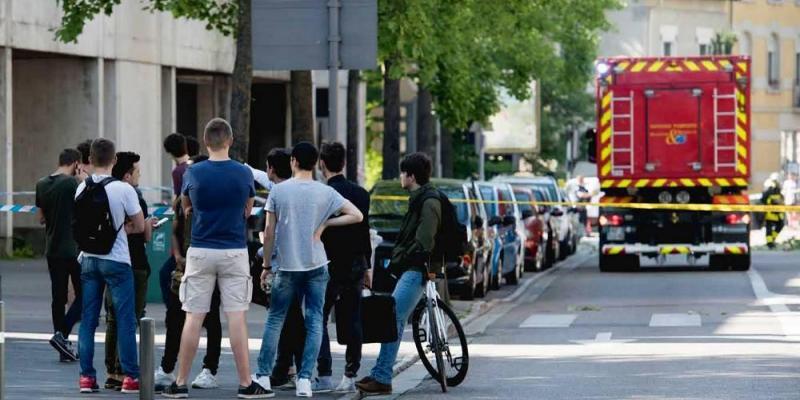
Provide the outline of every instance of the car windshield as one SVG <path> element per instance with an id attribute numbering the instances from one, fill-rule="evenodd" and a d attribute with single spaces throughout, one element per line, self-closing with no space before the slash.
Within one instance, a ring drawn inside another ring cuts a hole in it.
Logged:
<path id="1" fill-rule="evenodd" d="M 555 185 L 548 183 L 542 182 L 533 183 L 535 187 L 540 188 L 544 190 L 548 193 L 550 197 L 553 201 L 557 201 L 559 197 L 557 193 L 557 188 Z"/>
<path id="2" fill-rule="evenodd" d="M 390 230 L 399 229 L 403 218 L 407 211 L 408 207 L 408 192 L 403 189 L 397 181 L 378 182 L 371 192 L 371 197 L 369 214 L 370 224 L 371 228 L 381 231 L 388 229 Z M 377 196 L 390 196 L 399 198 L 390 200 L 375 198 Z M 402 196 L 403 200 L 399 200 Z"/>
<path id="3" fill-rule="evenodd" d="M 528 192 L 515 191 L 516 200 L 519 201 L 518 206 L 521 212 L 527 211 L 532 211 L 531 198 Z"/>
<path id="4" fill-rule="evenodd" d="M 459 187 L 440 187 L 440 190 L 446 194 L 451 201 L 456 210 L 458 221 L 465 226 L 469 226 L 468 204 L 462 200 L 466 200 L 463 188 Z"/>
<path id="5" fill-rule="evenodd" d="M 537 202 L 547 202 L 548 200 L 546 194 L 542 190 L 538 190 L 538 189 L 534 191 L 534 195 Z"/>
<path id="6" fill-rule="evenodd" d="M 479 188 L 481 195 L 483 201 L 484 201 L 483 205 L 486 213 L 488 217 L 497 216 L 498 214 L 497 208 L 497 204 L 492 202 L 496 200 L 494 188 L 490 186 L 482 185 Z"/>

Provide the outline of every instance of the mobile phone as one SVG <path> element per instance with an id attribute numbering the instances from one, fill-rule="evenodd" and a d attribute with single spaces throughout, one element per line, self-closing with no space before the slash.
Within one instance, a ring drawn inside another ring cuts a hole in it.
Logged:
<path id="1" fill-rule="evenodd" d="M 154 228 L 157 228 L 161 226 L 169 220 L 169 218 L 163 218 L 157 222 L 154 226 Z"/>

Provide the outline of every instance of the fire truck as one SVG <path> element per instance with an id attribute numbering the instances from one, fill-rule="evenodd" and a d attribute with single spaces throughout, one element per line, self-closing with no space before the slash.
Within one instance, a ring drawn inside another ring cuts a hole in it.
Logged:
<path id="1" fill-rule="evenodd" d="M 747 192 L 750 173 L 751 140 L 750 119 L 750 58 L 745 56 L 705 56 L 701 57 L 605 58 L 596 61 L 596 97 L 597 119 L 596 130 L 591 134 L 590 147 L 594 147 L 598 175 L 604 194 L 599 218 L 600 232 L 599 265 L 601 272 L 638 269 L 643 256 L 662 264 L 676 260 L 696 266 L 705 255 L 711 268 L 746 270 L 750 267 L 749 214 L 740 212 L 678 210 L 663 206 L 650 209 L 613 207 L 623 203 L 680 204 L 749 204 Z"/>

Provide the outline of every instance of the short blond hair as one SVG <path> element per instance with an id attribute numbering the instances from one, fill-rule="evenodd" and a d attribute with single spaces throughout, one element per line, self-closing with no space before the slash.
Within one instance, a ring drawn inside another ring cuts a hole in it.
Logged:
<path id="1" fill-rule="evenodd" d="M 213 150 L 219 150 L 226 147 L 226 142 L 233 139 L 232 129 L 229 123 L 225 119 L 219 118 L 214 118 L 207 123 L 204 132 L 204 141 L 207 147 L 211 148 Z"/>

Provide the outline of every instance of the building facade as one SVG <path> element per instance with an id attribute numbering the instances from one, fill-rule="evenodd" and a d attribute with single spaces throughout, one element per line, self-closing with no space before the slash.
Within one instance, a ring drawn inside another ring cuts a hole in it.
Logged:
<path id="1" fill-rule="evenodd" d="M 736 52 L 750 55 L 752 59 L 752 88 L 753 170 L 752 183 L 758 189 L 771 172 L 797 170 L 797 164 L 800 160 L 800 0 L 740 0 L 733 3 L 733 28 L 738 38 Z"/>
<path id="2" fill-rule="evenodd" d="M 204 124 L 214 116 L 228 117 L 231 92 L 230 75 L 233 69 L 235 46 L 233 39 L 205 29 L 205 23 L 173 18 L 170 14 L 145 12 L 138 0 L 124 0 L 110 16 L 100 15 L 87 24 L 77 43 L 64 44 L 55 40 L 54 31 L 60 24 L 61 13 L 56 1 L 49 0 L 0 0 L 0 155 L 0 204 L 33 204 L 33 196 L 13 193 L 33 191 L 36 180 L 55 169 L 59 151 L 87 139 L 105 137 L 114 140 L 120 150 L 135 151 L 142 156 L 142 186 L 155 187 L 169 186 L 172 163 L 161 148 L 163 138 L 174 131 L 201 139 Z M 254 71 L 249 163 L 262 168 L 269 148 L 290 144 L 291 121 L 289 71 Z M 12 235 L 24 237 L 41 229 L 31 214 L 0 213 L 0 241 L 6 243 Z M 346 109 L 339 113 L 340 126 L 336 135 L 326 134 L 325 138 L 346 141 Z M 314 73 L 316 96 L 327 94 L 327 75 Z M 346 71 L 340 71 L 340 104 L 346 104 Z M 147 191 L 147 198 L 151 203 L 162 199 L 158 191 Z M 316 110 L 319 116 L 327 115 L 327 110 Z"/>

